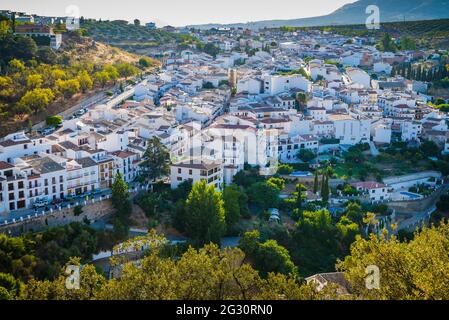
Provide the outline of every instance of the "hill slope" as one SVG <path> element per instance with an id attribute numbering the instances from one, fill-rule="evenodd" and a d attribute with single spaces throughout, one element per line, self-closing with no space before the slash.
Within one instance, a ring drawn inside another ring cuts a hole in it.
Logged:
<path id="1" fill-rule="evenodd" d="M 285 26 L 316 26 L 335 25 L 358 24 L 364 24 L 368 16 L 365 9 L 370 5 L 377 5 L 380 10 L 380 16 L 381 22 L 409 21 L 426 20 L 449 18 L 449 0 L 359 0 L 359 1 L 345 5 L 328 15 L 308 18 L 288 20 L 273 20 L 254 22 L 246 24 L 237 24 L 221 25 L 213 24 L 193 26 L 199 28 L 208 28 L 220 26 L 229 27 L 245 27 L 254 29 L 267 27 L 269 28 Z"/>

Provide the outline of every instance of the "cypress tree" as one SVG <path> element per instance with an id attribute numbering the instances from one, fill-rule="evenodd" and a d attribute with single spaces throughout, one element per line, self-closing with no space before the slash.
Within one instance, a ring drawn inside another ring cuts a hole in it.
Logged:
<path id="1" fill-rule="evenodd" d="M 319 172 L 315 171 L 315 172 L 314 182 L 313 191 L 315 195 L 318 191 L 319 186 L 318 173 Z"/>
<path id="2" fill-rule="evenodd" d="M 326 171 L 323 175 L 322 182 L 321 191 L 321 195 L 323 202 L 327 203 L 329 200 L 329 187 L 328 182 L 329 184 L 327 172 Z"/>

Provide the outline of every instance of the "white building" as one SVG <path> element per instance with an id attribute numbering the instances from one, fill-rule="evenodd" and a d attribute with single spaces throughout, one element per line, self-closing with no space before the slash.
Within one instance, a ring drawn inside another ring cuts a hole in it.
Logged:
<path id="1" fill-rule="evenodd" d="M 356 119 L 349 115 L 334 114 L 329 116 L 329 120 L 333 121 L 335 129 L 335 138 L 340 140 L 340 144 L 345 145 L 355 145 L 361 143 L 368 143 L 370 140 L 370 127 L 371 121 L 368 119 Z"/>
<path id="2" fill-rule="evenodd" d="M 356 182 L 358 183 L 354 183 L 351 185 L 355 188 L 365 196 L 369 198 L 369 200 L 375 202 L 380 201 L 384 201 L 389 199 L 391 195 L 391 193 L 386 185 L 382 183 L 374 182 Z"/>
<path id="3" fill-rule="evenodd" d="M 371 79 L 368 73 L 361 69 L 357 68 L 349 68 L 345 71 L 352 83 L 362 88 L 371 88 Z"/>
<path id="4" fill-rule="evenodd" d="M 200 161 L 196 164 L 195 161 L 185 162 L 171 165 L 171 188 L 175 189 L 182 183 L 190 180 L 193 184 L 202 181 L 206 181 L 208 185 L 214 186 L 217 190 L 221 189 L 224 181 L 223 178 L 223 164 L 220 162 L 214 162 L 208 163 Z"/>
<path id="5" fill-rule="evenodd" d="M 264 92 L 272 95 L 276 95 L 282 93 L 287 92 L 293 89 L 299 89 L 305 92 L 310 92 L 312 88 L 312 83 L 301 75 L 270 75 L 264 77 Z"/>

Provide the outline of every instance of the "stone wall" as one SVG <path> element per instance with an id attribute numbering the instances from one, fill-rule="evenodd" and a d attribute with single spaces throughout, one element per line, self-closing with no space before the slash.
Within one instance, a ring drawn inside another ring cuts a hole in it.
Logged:
<path id="1" fill-rule="evenodd" d="M 39 231 L 44 229 L 47 227 L 55 227 L 65 225 L 74 222 L 83 222 L 85 217 L 93 222 L 113 212 L 112 204 L 110 200 L 106 200 L 99 202 L 91 203 L 87 205 L 83 206 L 83 213 L 79 216 L 75 216 L 73 207 L 70 209 L 66 208 L 59 211 L 54 211 L 53 213 L 49 213 L 21 221 L 14 224 L 2 225 L 0 227 L 0 232 L 14 236 L 16 236 L 29 231 Z"/>
<path id="2" fill-rule="evenodd" d="M 420 200 L 408 201 L 401 201 L 391 202 L 387 203 L 388 207 L 394 210 L 399 214 L 408 214 L 421 213 L 429 209 L 437 203 L 442 194 L 448 190 L 448 186 L 444 186 L 446 187 L 441 188 L 428 197 L 424 199 Z"/>

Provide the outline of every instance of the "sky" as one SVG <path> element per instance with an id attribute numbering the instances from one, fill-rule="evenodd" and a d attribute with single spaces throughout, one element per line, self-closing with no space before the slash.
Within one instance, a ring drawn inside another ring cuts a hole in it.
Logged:
<path id="1" fill-rule="evenodd" d="M 160 26 L 166 25 L 181 26 L 196 24 L 249 22 L 253 21 L 279 19 L 291 19 L 309 17 L 327 14 L 347 3 L 352 3 L 356 0 L 0 0 L 0 10 L 4 9 L 53 16 L 67 16 L 66 8 L 79 8 L 79 16 L 107 20 L 122 19 L 131 21 L 136 18 L 144 22 L 154 21 Z"/>

